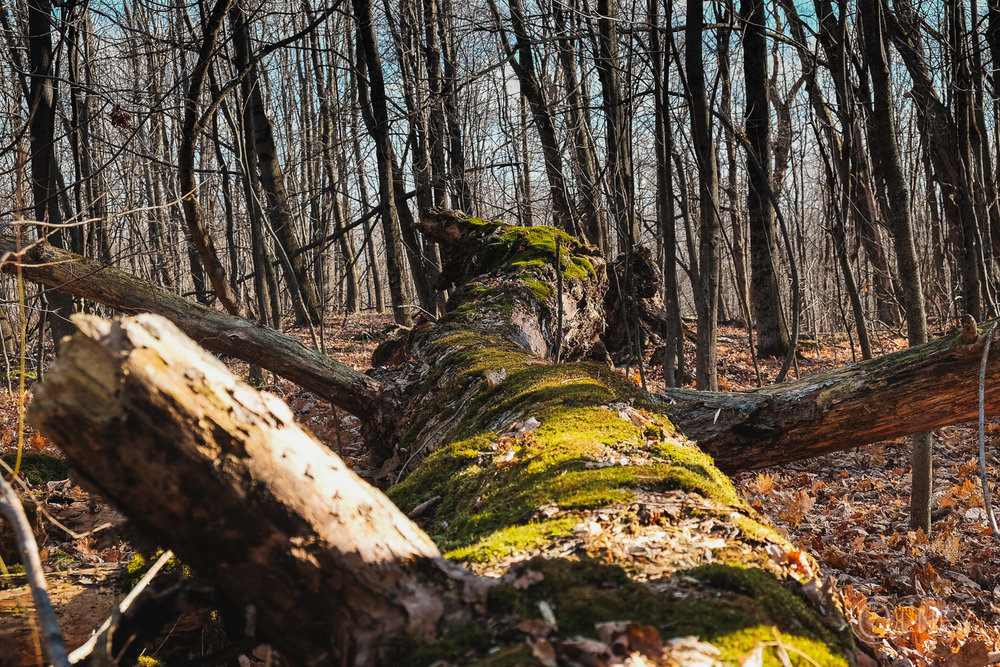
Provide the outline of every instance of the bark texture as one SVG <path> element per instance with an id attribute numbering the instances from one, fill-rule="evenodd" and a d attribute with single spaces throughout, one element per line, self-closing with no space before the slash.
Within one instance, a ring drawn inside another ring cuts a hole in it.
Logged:
<path id="1" fill-rule="evenodd" d="M 156 313 L 169 319 L 201 345 L 214 352 L 243 359 L 289 379 L 358 417 L 378 431 L 375 425 L 385 413 L 387 397 L 381 384 L 351 368 L 301 344 L 297 339 L 274 330 L 193 302 L 178 295 L 145 282 L 127 273 L 73 253 L 44 244 L 36 244 L 23 251 L 19 259 L 25 279 L 54 287 L 64 292 L 112 307 L 123 313 Z M 16 241 L 10 233 L 0 234 L 0 256 L 17 256 Z M 14 272 L 17 265 L 8 261 L 1 266 L 4 272 Z"/>
<path id="2" fill-rule="evenodd" d="M 141 529 L 168 545 L 195 570 L 227 592 L 234 603 L 254 607 L 258 625 L 269 637 L 294 636 L 296 641 L 280 641 L 281 649 L 296 664 L 371 664 L 380 640 L 407 632 L 433 637 L 445 611 L 448 572 L 459 572 L 441 558 L 435 544 L 380 493 L 365 483 L 339 458 L 295 424 L 290 409 L 274 396 L 252 390 L 160 316 L 144 315 L 117 323 L 82 315 L 74 318 L 79 332 L 67 340 L 44 386 L 36 390 L 31 415 L 62 448 L 77 473 L 107 499 L 125 510 Z"/>
<path id="3" fill-rule="evenodd" d="M 765 467 L 935 429 L 975 418 L 978 413 L 977 391 L 978 373 L 986 333 L 968 340 L 958 334 L 885 356 L 754 391 L 737 393 L 705 393 L 670 388 L 666 394 L 677 403 L 666 410 L 675 421 L 711 455 L 722 470 L 730 472 Z M 986 383 L 986 415 L 1000 413 L 1000 388 Z M 1000 360 L 991 355 L 987 369 L 988 379 L 1000 371 Z"/>
<path id="4" fill-rule="evenodd" d="M 414 329 L 407 342 L 409 362 L 396 369 L 395 382 L 410 400 L 393 414 L 409 429 L 398 439 L 403 471 L 414 471 L 389 492 L 394 503 L 435 533 L 434 543 L 320 445 L 293 426 L 288 409 L 239 382 L 161 319 L 143 316 L 114 324 L 86 316 L 32 403 L 32 419 L 61 447 L 89 482 L 238 603 L 255 607 L 261 634 L 298 664 L 469 664 L 501 658 L 507 664 L 598 664 L 612 659 L 612 644 L 623 641 L 659 664 L 691 664 L 694 659 L 740 662 L 752 646 L 775 638 L 823 664 L 846 665 L 854 661 L 853 642 L 832 595 L 807 562 L 738 498 L 730 482 L 692 442 L 685 440 L 637 387 L 603 365 L 589 362 L 549 363 L 542 359 L 558 344 L 569 358 L 584 355 L 592 338 L 587 328 L 552 330 L 552 304 L 561 297 L 580 322 L 600 323 L 604 259 L 551 228 L 525 228 L 443 214 L 425 217 L 421 229 L 441 244 L 450 258 L 443 274 L 456 288 L 444 317 Z M 438 558 L 438 548 L 469 567 L 463 570 Z M 473 577 L 469 573 L 508 574 L 499 579 Z M 575 635 L 603 639 L 582 645 Z"/>

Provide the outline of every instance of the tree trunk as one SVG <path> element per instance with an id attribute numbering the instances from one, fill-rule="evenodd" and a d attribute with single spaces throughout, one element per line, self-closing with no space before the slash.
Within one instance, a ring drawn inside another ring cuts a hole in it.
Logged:
<path id="1" fill-rule="evenodd" d="M 353 0 L 354 18 L 356 24 L 359 73 L 357 78 L 359 102 L 370 135 L 376 146 L 381 218 L 385 244 L 389 286 L 395 322 L 408 327 L 414 321 L 408 307 L 412 305 L 409 286 L 404 273 L 402 240 L 399 227 L 397 206 L 406 204 L 396 200 L 394 180 L 395 176 L 394 159 L 391 145 L 386 93 L 381 60 L 378 49 L 373 21 L 371 0 Z"/>
<path id="2" fill-rule="evenodd" d="M 237 66 L 241 69 L 249 68 L 245 89 L 247 93 L 248 116 L 252 118 L 253 139 L 257 165 L 247 165 L 248 169 L 258 169 L 260 186 L 266 203 L 267 219 L 278 245 L 279 259 L 292 292 L 292 300 L 300 323 L 321 324 L 323 317 L 323 308 L 314 283 L 309 273 L 305 255 L 299 252 L 299 245 L 282 167 L 278 159 L 273 129 L 264 107 L 263 95 L 256 66 L 249 64 L 252 57 L 248 26 L 241 0 L 235 0 L 229 11 L 229 20 L 233 32 Z"/>
<path id="3" fill-rule="evenodd" d="M 570 207 L 568 193 L 563 171 L 562 156 L 550 108 L 537 74 L 523 9 L 520 0 L 508 0 L 510 16 L 516 47 L 507 47 L 509 55 L 517 54 L 510 58 L 510 64 L 518 79 L 520 90 L 531 110 L 535 128 L 541 145 L 552 205 L 554 225 L 570 233 L 577 232 L 578 222 Z M 506 33 L 502 29 L 501 19 L 495 3 L 491 3 L 497 23 L 501 25 L 501 33 L 506 41 Z"/>
<path id="4" fill-rule="evenodd" d="M 607 225 L 602 212 L 601 197 L 593 144 L 585 119 L 579 78 L 577 72 L 575 40 L 570 31 L 566 17 L 566 10 L 560 2 L 554 2 L 552 6 L 555 24 L 558 32 L 558 55 L 566 92 L 566 121 L 573 147 L 574 164 L 579 194 L 579 208 L 587 239 L 606 253 L 608 252 Z M 658 77 L 654 77 L 654 86 L 662 83 Z"/>
<path id="5" fill-rule="evenodd" d="M 55 245 L 62 246 L 62 236 L 60 227 L 65 220 L 58 201 L 59 168 L 55 150 L 56 85 L 51 39 L 52 5 L 50 0 L 32 0 L 28 5 L 28 19 L 27 23 L 30 67 L 29 116 L 28 123 L 31 158 L 31 186 L 35 220 L 43 225 L 39 230 L 39 237 L 49 239 Z M 74 309 L 73 300 L 64 294 L 55 293 L 46 297 L 45 302 L 52 312 L 50 323 L 53 340 L 57 343 L 73 330 L 68 319 Z M 66 217 L 73 217 L 69 211 Z"/>
<path id="6" fill-rule="evenodd" d="M 67 453 L 79 475 L 241 606 L 254 606 L 260 635 L 297 664 L 467 664 L 500 654 L 508 664 L 609 661 L 614 643 L 666 664 L 690 664 L 697 658 L 739 663 L 753 645 L 775 639 L 825 665 L 854 662 L 853 640 L 830 590 L 817 579 L 811 566 L 739 499 L 728 479 L 692 443 L 676 438 L 671 424 L 635 386 L 601 365 L 586 363 L 546 364 L 535 356 L 560 343 L 571 357 L 585 352 L 589 328 L 559 337 L 547 324 L 555 304 L 556 270 L 562 272 L 564 307 L 577 307 L 573 320 L 599 326 L 603 316 L 592 295 L 604 288 L 604 258 L 550 227 L 526 229 L 435 214 L 422 220 L 422 230 L 449 251 L 445 276 L 457 285 L 451 311 L 435 324 L 416 328 L 407 351 L 424 364 L 406 365 L 397 379 L 410 387 L 409 403 L 394 416 L 411 426 L 399 445 L 410 456 L 431 453 L 389 497 L 433 531 L 452 561 L 465 561 L 467 569 L 444 560 L 433 542 L 386 499 L 351 473 L 341 460 L 295 426 L 290 412 L 277 399 L 250 390 L 161 319 L 145 316 L 113 323 L 87 317 L 32 402 L 31 419 Z M 664 640 L 689 636 L 686 651 Z M 473 576 L 500 572 L 513 565 L 506 579 Z M 565 263 L 553 267 L 556 238 Z M 579 634 L 602 639 L 586 645 L 572 639 Z M 155 478 L 155 490 L 133 481 Z"/>
<path id="7" fill-rule="evenodd" d="M 888 212 L 901 281 L 909 344 L 912 346 L 927 342 L 926 316 L 920 268 L 917 260 L 911 220 L 910 201 L 897 146 L 889 66 L 886 56 L 888 43 L 883 34 L 883 21 L 881 5 L 877 3 L 863 3 L 861 10 L 865 53 L 872 82 L 873 100 L 873 113 L 869 119 L 870 145 L 876 153 L 877 174 L 885 184 L 890 203 Z M 932 464 L 932 436 L 928 433 L 919 433 L 913 437 L 912 464 L 911 526 L 930 533 L 933 473 Z"/>
<path id="8" fill-rule="evenodd" d="M 934 168 L 934 176 L 944 193 L 944 209 L 953 229 L 961 234 L 961 252 L 960 263 L 965 311 L 977 318 L 982 317 L 983 305 L 985 260 L 974 203 L 970 176 L 962 159 L 962 146 L 968 144 L 968 137 L 960 137 L 956 121 L 953 115 L 941 101 L 927 63 L 915 9 L 908 0 L 896 0 L 896 16 L 888 13 L 883 14 L 886 25 L 913 81 L 910 94 L 914 100 L 920 129 L 926 140 Z"/>
<path id="9" fill-rule="evenodd" d="M 178 175 L 185 221 L 188 233 L 216 295 L 229 313 L 243 317 L 247 312 L 227 280 L 225 270 L 220 261 L 204 218 L 204 213 L 198 198 L 198 188 L 195 178 L 194 158 L 198 141 L 204 126 L 204 121 L 200 116 L 200 98 L 215 49 L 216 40 L 224 18 L 232 0 L 217 0 L 205 22 L 198 60 L 190 76 L 185 102 L 183 137 L 178 150 Z"/>
<path id="10" fill-rule="evenodd" d="M 618 237 L 618 248 L 620 252 L 629 252 L 640 240 L 640 231 L 635 209 L 635 197 L 631 158 L 631 138 L 630 104 L 624 99 L 619 72 L 617 17 L 615 4 L 607 0 L 597 0 L 598 25 L 596 66 L 601 87 L 602 103 L 606 126 L 606 156 L 612 211 Z"/>
<path id="11" fill-rule="evenodd" d="M 686 65 L 691 110 L 692 140 L 698 164 L 700 205 L 700 229 L 698 255 L 699 273 L 693 277 L 698 324 L 698 336 L 696 366 L 696 382 L 699 389 L 713 391 L 718 388 L 717 352 L 717 337 L 720 272 L 720 252 L 719 248 L 721 231 L 718 176 L 715 146 L 712 136 L 709 105 L 705 83 L 702 43 L 704 26 L 703 3 L 698 0 L 688 0 L 685 35 Z"/>
<path id="12" fill-rule="evenodd" d="M 747 201 L 750 235 L 752 313 L 757 332 L 757 352 L 760 357 L 782 357 L 788 352 L 789 342 L 781 311 L 776 272 L 778 258 L 773 210 L 770 200 L 771 184 L 770 97 L 766 74 L 766 14 L 763 0 L 741 0 L 741 10 L 744 38 L 744 64 L 746 99 L 745 125 L 747 140 L 748 161 L 756 162 L 762 168 L 750 170 L 748 176 L 749 189 Z"/>

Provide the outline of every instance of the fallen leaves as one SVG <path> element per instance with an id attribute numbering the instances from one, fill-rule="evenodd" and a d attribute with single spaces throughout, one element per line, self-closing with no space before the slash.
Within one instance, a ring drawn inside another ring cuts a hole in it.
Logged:
<path id="1" fill-rule="evenodd" d="M 693 667 L 713 667 L 718 664 L 719 649 L 692 636 L 678 637 L 664 641 L 656 628 L 633 621 L 614 621 L 598 623 L 594 627 L 598 639 L 579 636 L 562 639 L 547 639 L 545 634 L 537 634 L 549 624 L 540 625 L 537 621 L 525 620 L 517 627 L 533 638 L 529 640 L 533 655 L 544 667 L 556 667 L 560 665 L 592 665 L 606 667 L 655 667 L 673 665 L 681 665 Z"/>

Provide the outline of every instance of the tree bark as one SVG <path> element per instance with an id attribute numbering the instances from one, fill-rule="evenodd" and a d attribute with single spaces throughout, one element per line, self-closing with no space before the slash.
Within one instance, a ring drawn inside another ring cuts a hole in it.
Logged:
<path id="1" fill-rule="evenodd" d="M 224 18 L 232 0 L 217 0 L 205 22 L 198 60 L 190 76 L 185 102 L 183 137 L 178 150 L 178 177 L 181 193 L 184 216 L 190 238 L 196 249 L 202 265 L 216 295 L 227 311 L 234 315 L 243 316 L 247 313 L 245 306 L 239 299 L 226 278 L 226 272 L 219 259 L 214 243 L 205 223 L 203 210 L 198 199 L 198 188 L 195 178 L 194 164 L 195 150 L 204 125 L 204 120 L 200 118 L 199 101 L 215 49 L 216 40 Z"/>
<path id="2" fill-rule="evenodd" d="M 854 661 L 854 645 L 834 598 L 796 552 L 739 499 L 730 483 L 695 446 L 674 436 L 672 425 L 636 387 L 597 363 L 542 363 L 536 355 L 557 343 L 572 347 L 584 337 L 557 335 L 550 326 L 557 270 L 563 274 L 565 306 L 577 306 L 576 320 L 598 324 L 604 319 L 591 296 L 603 286 L 605 266 L 600 255 L 551 228 L 526 229 L 443 214 L 425 217 L 421 230 L 443 245 L 451 258 L 443 274 L 457 285 L 450 310 L 438 323 L 415 328 L 407 351 L 424 363 L 404 365 L 396 382 L 411 387 L 410 400 L 396 416 L 411 427 L 399 443 L 404 454 L 428 456 L 390 495 L 397 506 L 417 517 L 466 569 L 442 560 L 435 544 L 378 492 L 364 484 L 335 456 L 297 428 L 286 406 L 245 386 L 161 319 L 144 316 L 113 323 L 81 316 L 77 332 L 33 400 L 31 419 L 66 452 L 81 476 L 237 603 L 254 608 L 261 636 L 298 664 L 429 664 L 437 660 L 466 664 L 484 659 L 497 647 L 509 664 L 534 664 L 545 655 L 608 661 L 615 635 L 652 659 L 690 665 L 666 639 L 685 636 L 701 657 L 739 663 L 749 644 L 779 640 L 824 664 Z M 582 648 L 570 638 L 581 634 L 605 638 Z M 553 266 L 555 239 L 560 239 L 564 264 Z M 514 565 L 502 580 L 471 573 L 499 573 Z M 557 626 L 545 620 L 545 608 L 556 611 Z M 653 641 L 643 648 L 637 633 Z"/>
<path id="3" fill-rule="evenodd" d="M 31 186 L 35 221 L 40 223 L 39 236 L 50 240 L 56 246 L 62 246 L 62 234 L 60 228 L 65 219 L 59 205 L 59 168 L 55 150 L 55 128 L 57 92 L 51 38 L 52 4 L 50 0 L 32 0 L 28 5 L 27 25 L 30 69 L 29 110 L 28 128 L 31 157 Z M 51 309 L 50 327 L 56 344 L 73 330 L 68 318 L 74 310 L 73 300 L 66 295 L 56 293 L 45 298 L 45 305 Z M 73 213 L 67 212 L 66 217 L 71 218 Z"/>
<path id="4" fill-rule="evenodd" d="M 409 285 L 404 272 L 402 239 L 400 234 L 397 206 L 406 204 L 396 200 L 394 178 L 394 157 L 391 145 L 386 93 L 381 60 L 378 49 L 373 21 L 371 0 L 352 0 L 356 26 L 359 73 L 357 78 L 360 107 L 370 135 L 376 146 L 381 218 L 385 244 L 389 286 L 395 320 L 399 325 L 410 326 L 414 320 L 407 307 L 412 306 Z"/>
<path id="5" fill-rule="evenodd" d="M 909 345 L 913 346 L 927 342 L 926 316 L 920 267 L 917 261 L 911 217 L 909 192 L 907 188 L 896 143 L 889 65 L 886 56 L 888 43 L 883 34 L 884 24 L 881 5 L 877 3 L 862 3 L 863 39 L 867 63 L 871 74 L 873 97 L 873 113 L 869 120 L 871 147 L 876 153 L 877 173 L 885 184 L 890 203 L 889 217 L 902 287 L 903 303 L 906 319 Z M 912 461 L 911 525 L 929 534 L 933 479 L 932 456 L 932 436 L 928 433 L 916 433 L 913 438 Z"/>
<path id="6" fill-rule="evenodd" d="M 771 188 L 770 96 L 766 73 L 766 42 L 765 31 L 767 19 L 763 0 L 741 0 L 741 10 L 744 38 L 744 64 L 746 99 L 745 127 L 748 141 L 746 147 L 749 161 L 754 161 L 761 166 L 761 170 L 751 169 L 748 176 L 749 189 L 747 203 L 750 233 L 751 289 L 752 310 L 757 332 L 757 354 L 762 357 L 772 356 L 781 357 L 788 352 L 789 342 L 781 311 L 776 272 L 777 260 L 776 230 L 770 198 Z"/>
<path id="7" fill-rule="evenodd" d="M 383 495 L 363 482 L 347 465 L 297 425 L 288 407 L 272 396 L 253 391 L 161 317 L 147 315 L 115 323 L 87 315 L 74 319 L 80 331 L 66 344 L 45 388 L 36 389 L 33 417 L 59 443 L 79 474 L 107 499 L 128 510 L 140 529 L 169 545 L 184 561 L 226 592 L 235 604 L 253 608 L 258 622 L 295 664 L 372 664 L 380 640 L 407 632 L 432 637 L 450 599 L 452 611 L 461 596 L 462 571 L 442 559 L 435 544 Z M 113 457 L 87 454 L 116 442 L 124 444 Z M 159 501 L 141 512 L 132 512 L 154 495 Z M 154 480 L 156 491 L 136 480 Z"/>
<path id="8" fill-rule="evenodd" d="M 692 140 L 698 164 L 700 205 L 700 229 L 698 253 L 699 272 L 693 281 L 698 322 L 698 336 L 696 366 L 696 382 L 699 389 L 713 391 L 718 389 L 717 350 L 717 338 L 720 271 L 720 242 L 721 230 L 718 175 L 715 146 L 712 136 L 709 104 L 706 89 L 703 56 L 704 4 L 698 0 L 688 0 L 685 39 L 686 68 L 691 110 Z"/>
<path id="9" fill-rule="evenodd" d="M 253 140 L 257 164 L 246 167 L 259 170 L 259 181 L 267 209 L 267 218 L 281 254 L 280 261 L 293 296 L 292 300 L 300 323 L 320 324 L 323 318 L 323 307 L 314 282 L 309 274 L 306 258 L 299 250 L 300 244 L 295 232 L 295 225 L 281 165 L 278 159 L 273 128 L 265 110 L 262 91 L 256 66 L 249 64 L 252 56 L 249 32 L 242 0 L 234 0 L 229 10 L 229 18 L 234 37 L 237 66 L 241 69 L 249 68 L 244 89 L 248 94 L 246 114 L 252 119 Z"/>
<path id="10" fill-rule="evenodd" d="M 976 388 L 985 335 L 954 335 L 876 359 L 853 364 L 791 382 L 740 393 L 707 393 L 668 388 L 667 395 L 678 403 L 666 409 L 676 423 L 707 452 L 711 453 L 720 469 L 730 472 L 770 466 L 931 430 L 975 418 L 978 413 Z M 986 387 L 986 413 L 1000 413 L 1000 388 Z M 987 378 L 1000 371 L 1000 360 L 989 359 Z"/>
<path id="11" fill-rule="evenodd" d="M 635 208 L 634 182 L 631 159 L 632 141 L 630 111 L 630 103 L 623 97 L 621 79 L 617 69 L 620 65 L 618 53 L 617 9 L 610 0 L 597 0 L 598 25 L 596 66 L 601 87 L 602 103 L 606 126 L 606 157 L 611 193 L 610 199 L 620 252 L 629 252 L 640 240 L 640 230 Z"/>
<path id="12" fill-rule="evenodd" d="M 510 55 L 516 52 L 516 58 L 510 58 L 510 64 L 518 79 L 521 93 L 528 103 L 542 150 L 552 203 L 554 225 L 570 233 L 575 233 L 579 225 L 570 207 L 568 192 L 563 171 L 562 156 L 551 112 L 538 77 L 525 21 L 524 11 L 520 0 L 508 0 L 510 17 L 515 39 L 515 47 L 505 46 Z M 499 25 L 501 21 L 496 5 L 491 3 L 496 19 Z M 506 35 L 501 25 L 501 33 L 506 41 Z"/>
<path id="13" fill-rule="evenodd" d="M 18 262 L 25 279 L 54 287 L 62 292 L 110 306 L 124 313 L 156 313 L 169 319 L 200 344 L 214 352 L 243 359 L 287 378 L 374 426 L 384 415 L 388 399 L 382 385 L 369 377 L 314 350 L 307 348 L 294 338 L 274 330 L 193 302 L 174 293 L 145 282 L 130 274 L 76 254 L 44 244 L 36 244 L 23 251 Z M 0 236 L 0 255 L 17 256 L 16 241 L 9 232 Z M 17 264 L 8 261 L 2 265 L 2 271 L 13 273 Z"/>

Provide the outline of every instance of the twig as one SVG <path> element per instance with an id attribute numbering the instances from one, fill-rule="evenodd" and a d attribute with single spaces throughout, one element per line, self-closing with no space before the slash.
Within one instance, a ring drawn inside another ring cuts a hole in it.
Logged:
<path id="1" fill-rule="evenodd" d="M 161 555 L 129 593 L 118 605 L 95 633 L 82 645 L 69 655 L 69 664 L 75 664 L 95 657 L 99 664 L 113 664 L 110 656 L 112 638 L 120 623 L 122 617 L 126 615 L 146 589 L 151 581 L 173 556 L 172 551 L 166 550 Z"/>
<path id="2" fill-rule="evenodd" d="M 63 639 L 47 589 L 37 545 L 31 527 L 16 492 L 0 475 L 0 513 L 4 514 L 13 528 L 18 545 L 21 558 L 32 594 L 37 615 L 42 628 L 45 652 L 54 667 L 69 667 L 70 663 L 65 649 Z"/>
<path id="3" fill-rule="evenodd" d="M 990 526 L 994 536 L 1000 536 L 1000 530 L 997 525 L 993 510 L 987 479 L 987 473 L 985 453 L 985 379 L 988 356 L 994 333 L 998 324 L 994 323 L 986 334 L 981 361 L 978 390 L 979 409 L 978 420 L 978 437 L 980 470 L 983 498 Z"/>
<path id="4" fill-rule="evenodd" d="M 561 249 L 562 251 L 561 239 L 556 235 L 555 267 L 556 273 L 557 297 L 557 325 L 554 360 L 558 364 L 561 360 L 561 351 L 563 335 L 563 303 L 562 262 Z"/>

